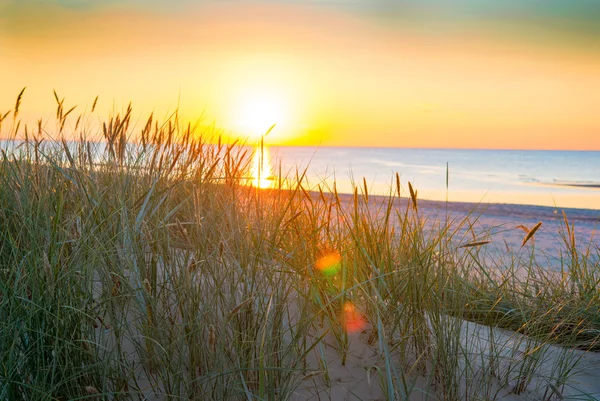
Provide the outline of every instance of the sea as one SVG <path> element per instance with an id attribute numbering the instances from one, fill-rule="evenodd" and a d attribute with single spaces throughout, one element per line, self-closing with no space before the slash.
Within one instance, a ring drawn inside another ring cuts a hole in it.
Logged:
<path id="1" fill-rule="evenodd" d="M 363 188 L 365 180 L 370 194 L 385 195 L 395 186 L 395 174 L 399 175 L 403 190 L 408 194 L 408 182 L 418 191 L 419 199 L 458 202 L 517 204 L 567 208 L 578 208 L 600 210 L 600 151 L 492 150 L 377 148 L 325 147 L 270 147 L 268 151 L 272 170 L 294 175 L 298 171 L 305 172 L 310 185 L 332 189 L 334 180 L 338 193 L 352 193 L 355 184 Z"/>
<path id="2" fill-rule="evenodd" d="M 417 191 L 419 199 L 456 202 L 530 205 L 560 208 L 572 208 L 600 210 L 600 151 L 495 150 L 454 149 L 379 148 L 371 147 L 303 147 L 265 146 L 261 161 L 263 177 L 277 177 L 281 174 L 292 179 L 297 173 L 303 173 L 308 185 L 314 189 L 333 190 L 334 184 L 339 193 L 353 193 L 356 185 L 363 191 L 365 181 L 370 195 L 386 195 L 396 187 L 396 174 L 400 177 L 402 191 L 408 196 L 408 182 Z M 23 140 L 0 140 L 0 148 L 10 152 L 22 147 Z M 68 142 L 74 152 L 77 146 L 75 142 Z M 254 156 L 255 160 L 259 157 L 257 148 Z M 104 144 L 100 142 L 96 145 L 102 148 Z"/>

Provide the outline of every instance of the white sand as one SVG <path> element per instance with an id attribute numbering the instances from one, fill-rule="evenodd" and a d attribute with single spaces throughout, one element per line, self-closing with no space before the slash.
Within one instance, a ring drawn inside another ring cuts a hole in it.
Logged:
<path id="1" fill-rule="evenodd" d="M 514 392 L 518 384 L 514 379 L 504 383 L 504 378 L 514 376 L 521 365 L 525 363 L 526 337 L 506 330 L 493 329 L 495 349 L 495 354 L 502 355 L 497 376 L 491 376 L 489 369 L 482 366 L 481 360 L 489 361 L 491 353 L 490 328 L 470 322 L 461 322 L 461 346 L 465 353 L 460 358 L 460 365 L 463 370 L 469 362 L 470 370 L 468 374 L 469 380 L 460 379 L 462 399 L 516 401 L 554 399 L 591 400 L 600 399 L 600 354 L 566 349 L 557 346 L 547 345 L 539 350 L 540 361 L 538 372 L 519 395 Z M 385 400 L 386 396 L 380 385 L 379 373 L 384 369 L 377 347 L 368 344 L 368 339 L 371 328 L 367 327 L 360 332 L 351 334 L 346 365 L 342 365 L 339 351 L 334 345 L 334 338 L 328 337 L 325 342 L 325 351 L 330 379 L 326 380 L 324 375 L 309 377 L 294 394 L 293 400 Z M 441 399 L 442 388 L 440 383 L 431 382 L 426 375 L 407 375 L 410 385 L 415 385 L 409 400 L 436 400 Z M 557 381 L 550 379 L 560 362 L 578 359 L 575 371 L 570 375 L 561 391 L 564 398 L 553 396 L 552 383 Z M 311 363 L 316 364 L 315 356 Z"/>

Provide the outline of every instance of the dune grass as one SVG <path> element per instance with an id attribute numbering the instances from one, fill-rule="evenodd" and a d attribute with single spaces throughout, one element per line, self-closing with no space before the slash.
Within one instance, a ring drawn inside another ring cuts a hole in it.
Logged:
<path id="1" fill-rule="evenodd" d="M 583 354 L 599 350 L 600 318 L 598 249 L 580 247 L 565 216 L 561 274 L 545 271 L 532 256 L 526 259 L 488 258 L 486 233 L 477 233 L 469 221 L 431 221 L 420 214 L 416 190 L 409 183 L 405 191 L 397 175 L 387 197 L 370 198 L 365 180 L 348 197 L 321 183 L 308 184 L 302 169 L 290 172 L 270 189 L 254 189 L 250 175 L 251 157 L 247 147 L 210 142 L 216 137 L 182 125 L 175 114 L 164 123 L 150 118 L 142 128 L 132 125 L 132 108 L 103 122 L 98 133 L 88 131 L 85 114 L 76 119 L 57 96 L 56 138 L 40 124 L 32 130 L 18 122 L 21 93 L 12 112 L 3 114 L 2 135 L 15 141 L 5 145 L 0 157 L 0 399 L 21 400 L 121 399 L 282 400 L 327 394 L 336 383 L 330 378 L 331 348 L 343 366 L 359 334 L 378 355 L 367 372 L 385 399 L 493 400 L 526 393 L 539 400 L 565 399 Z M 534 246 L 531 230 L 521 252 L 529 252 Z M 62 139 L 67 132 L 76 142 Z"/>

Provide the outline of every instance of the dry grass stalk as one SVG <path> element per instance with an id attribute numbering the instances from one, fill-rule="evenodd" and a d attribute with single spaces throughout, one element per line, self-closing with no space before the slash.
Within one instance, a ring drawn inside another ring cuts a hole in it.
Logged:
<path id="1" fill-rule="evenodd" d="M 249 304 L 254 300 L 254 297 L 250 297 L 232 309 L 228 316 L 228 319 L 230 319 L 238 313 L 240 312 L 240 310 Z"/>
<path id="2" fill-rule="evenodd" d="M 412 202 L 414 209 L 418 211 L 417 195 L 417 191 L 414 190 L 412 184 L 409 182 L 408 181 L 409 190 Z"/>
<path id="3" fill-rule="evenodd" d="M 522 247 L 532 238 L 533 238 L 537 230 L 542 226 L 542 222 L 540 221 L 530 230 L 529 230 L 527 234 L 524 238 L 522 243 L 521 246 Z"/>
<path id="4" fill-rule="evenodd" d="M 459 248 L 463 248 L 474 247 L 485 245 L 490 243 L 492 241 L 485 240 L 483 241 L 478 241 L 465 244 L 460 246 Z"/>
<path id="5" fill-rule="evenodd" d="M 13 117 L 15 119 L 17 118 L 19 110 L 19 108 L 21 104 L 23 95 L 25 91 L 26 87 L 24 87 L 19 94 L 16 101 L 15 106 Z"/>

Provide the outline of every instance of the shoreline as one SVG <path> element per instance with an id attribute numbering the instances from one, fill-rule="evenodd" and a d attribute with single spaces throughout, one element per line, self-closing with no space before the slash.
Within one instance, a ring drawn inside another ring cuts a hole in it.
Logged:
<path id="1" fill-rule="evenodd" d="M 419 209 L 423 209 L 441 211 L 445 211 L 448 207 L 448 211 L 468 213 L 476 211 L 483 212 L 482 214 L 489 215 L 505 216 L 510 215 L 516 217 L 524 216 L 546 218 L 550 218 L 563 221 L 562 211 L 564 211 L 570 221 L 582 221 L 594 223 L 598 223 L 600 229 L 600 209 L 577 208 L 563 207 L 554 207 L 539 205 L 533 205 L 513 203 L 480 203 L 464 201 L 445 201 L 425 199 L 417 199 Z M 389 198 L 384 195 L 369 195 L 369 200 L 373 199 L 377 203 L 382 203 Z M 411 201 L 405 195 L 400 198 L 396 198 L 394 202 L 399 206 L 406 207 L 406 203 Z M 352 202 L 354 194 L 344 193 L 338 193 L 339 199 L 348 202 Z M 316 197 L 320 196 L 318 191 L 308 191 Z M 333 192 L 324 192 L 324 194 L 330 194 L 334 196 Z M 360 193 L 359 196 L 364 197 Z"/>

